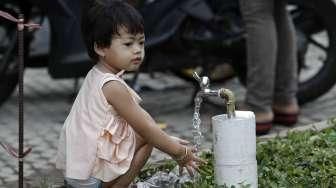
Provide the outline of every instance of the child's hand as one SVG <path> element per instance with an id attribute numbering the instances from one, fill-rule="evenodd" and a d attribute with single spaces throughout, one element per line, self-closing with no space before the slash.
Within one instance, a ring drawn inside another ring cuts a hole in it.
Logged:
<path id="1" fill-rule="evenodd" d="M 186 140 L 173 136 L 170 136 L 172 139 L 182 145 L 188 145 L 190 142 Z"/>
<path id="2" fill-rule="evenodd" d="M 194 175 L 193 169 L 197 171 L 199 171 L 199 164 L 206 164 L 206 161 L 194 155 L 194 152 L 196 152 L 196 148 L 188 147 L 185 148 L 185 153 L 177 158 L 173 159 L 176 160 L 179 166 L 179 171 L 180 175 L 182 174 L 184 166 L 186 168 L 190 176 L 193 177 Z"/>

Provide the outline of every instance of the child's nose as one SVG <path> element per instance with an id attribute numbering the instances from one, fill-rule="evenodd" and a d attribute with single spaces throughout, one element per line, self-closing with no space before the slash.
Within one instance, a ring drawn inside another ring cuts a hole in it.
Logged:
<path id="1" fill-rule="evenodd" d="M 141 53 L 142 50 L 142 46 L 138 45 L 135 45 L 134 48 L 134 53 Z"/>

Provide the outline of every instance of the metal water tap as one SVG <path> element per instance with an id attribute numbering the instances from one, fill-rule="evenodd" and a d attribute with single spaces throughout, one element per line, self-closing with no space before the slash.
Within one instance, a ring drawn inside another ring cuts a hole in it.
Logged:
<path id="1" fill-rule="evenodd" d="M 230 90 L 225 88 L 221 88 L 217 90 L 214 90 L 210 89 L 210 81 L 208 77 L 206 76 L 204 76 L 200 77 L 195 71 L 192 76 L 199 82 L 200 88 L 201 89 L 197 94 L 196 96 L 202 97 L 213 96 L 217 96 L 223 98 L 225 101 L 227 109 L 227 114 L 228 118 L 236 117 L 235 116 L 235 98 L 234 93 Z"/>

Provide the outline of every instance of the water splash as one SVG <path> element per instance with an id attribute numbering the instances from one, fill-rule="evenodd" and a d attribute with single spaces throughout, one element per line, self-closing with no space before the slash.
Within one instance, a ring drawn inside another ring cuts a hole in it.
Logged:
<path id="1" fill-rule="evenodd" d="M 187 182 L 192 182 L 193 180 L 185 170 L 184 171 L 182 175 L 183 176 L 180 176 L 178 171 L 178 167 L 175 167 L 171 172 L 167 172 L 159 171 L 157 172 L 151 177 L 150 178 L 143 182 L 139 182 L 136 184 L 138 188 L 180 188 L 184 187 L 182 185 Z"/>
<path id="2" fill-rule="evenodd" d="M 203 100 L 204 99 L 200 98 L 202 97 L 197 95 L 194 100 L 195 105 L 194 108 L 193 121 L 192 119 L 193 129 L 194 127 L 193 134 L 194 144 L 197 150 L 198 152 L 201 146 L 203 136 L 201 131 L 201 127 L 200 110 L 201 104 Z"/>
<path id="3" fill-rule="evenodd" d="M 156 173 L 150 178 L 148 179 L 144 182 L 139 182 L 138 181 L 137 186 L 141 188 L 154 188 L 158 187 L 163 188 L 181 188 L 182 184 L 186 182 L 194 182 L 199 178 L 200 178 L 199 174 L 195 172 L 195 174 L 194 178 L 191 178 L 185 169 L 184 172 L 182 176 L 178 176 L 178 168 L 176 167 L 175 169 L 170 172 L 169 173 L 160 171 Z M 194 108 L 194 112 L 192 121 L 193 127 L 193 137 L 194 145 L 199 152 L 199 148 L 200 149 L 203 137 L 201 130 L 200 108 L 203 100 L 201 96 L 197 95 L 194 100 L 195 105 Z"/>

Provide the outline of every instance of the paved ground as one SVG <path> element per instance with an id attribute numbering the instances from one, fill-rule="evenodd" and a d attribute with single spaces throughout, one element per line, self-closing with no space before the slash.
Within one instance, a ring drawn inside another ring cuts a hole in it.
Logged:
<path id="1" fill-rule="evenodd" d="M 42 182 L 44 177 L 48 175 L 47 172 L 54 171 L 54 158 L 56 151 L 58 137 L 62 124 L 68 113 L 71 107 L 73 90 L 73 80 L 52 80 L 45 69 L 28 69 L 25 73 L 25 144 L 32 146 L 33 150 L 25 159 L 24 168 L 25 177 L 31 177 L 35 180 Z M 190 84 L 168 75 L 159 75 L 154 79 L 150 79 L 146 75 L 142 75 L 139 83 L 143 86 L 147 86 L 150 88 L 155 88 L 155 91 L 144 91 L 140 93 L 144 100 L 144 108 L 148 110 L 158 122 L 166 122 L 167 126 L 166 131 L 171 134 L 192 140 L 192 121 L 193 107 L 189 106 L 194 88 Z M 331 91 L 317 100 L 306 105 L 302 106 L 301 115 L 297 127 L 325 120 L 336 115 L 336 86 Z M 14 94 L 4 105 L 0 107 L 0 140 L 11 144 L 17 148 L 18 113 L 16 97 Z M 216 105 L 222 102 L 213 98 L 209 102 L 203 104 L 201 110 L 201 115 L 203 130 L 206 136 L 203 148 L 211 148 L 211 137 L 210 118 L 215 115 L 224 113 L 223 105 Z M 3 149 L 0 149 L 0 187 L 12 187 L 8 183 L 17 181 L 17 161 L 9 156 Z M 245 92 L 244 88 L 234 79 L 222 85 L 212 85 L 213 88 L 225 87 L 234 91 L 239 101 L 243 99 Z M 319 66 L 316 62 L 325 57 L 313 48 L 307 57 L 314 66 Z M 282 131 L 288 128 L 276 124 L 270 134 Z M 159 152 L 155 151 L 151 159 L 155 161 L 167 156 L 163 155 Z M 325 34 L 315 36 L 325 42 Z M 61 179 L 53 181 L 63 181 Z"/>
<path id="2" fill-rule="evenodd" d="M 56 150 L 58 135 L 63 122 L 67 115 L 71 106 L 73 87 L 73 80 L 52 80 L 48 75 L 46 69 L 28 69 L 25 74 L 25 143 L 33 147 L 33 151 L 28 156 L 25 160 L 24 173 L 26 177 L 34 175 L 35 180 L 39 175 L 42 179 L 47 170 L 55 169 L 53 163 Z M 192 106 L 188 106 L 192 95 L 193 89 L 191 85 L 168 75 L 162 75 L 155 79 L 151 79 L 144 75 L 140 82 L 156 88 L 159 90 L 153 91 L 143 91 L 141 94 L 144 100 L 144 107 L 154 116 L 157 121 L 164 122 L 168 124 L 166 131 L 172 134 L 180 136 L 184 138 L 191 139 L 192 117 L 193 110 Z M 319 121 L 324 120 L 336 114 L 336 100 L 334 100 L 336 93 L 336 86 L 329 93 L 317 100 L 302 107 L 302 113 L 299 122 L 296 126 L 300 126 Z M 16 99 L 14 94 L 4 105 L 0 107 L 0 137 L 1 141 L 17 145 L 17 121 L 18 117 Z M 0 187 L 5 187 L 6 183 L 17 180 L 17 161 L 9 156 L 3 149 L 0 149 Z M 223 113 L 222 107 L 205 102 L 201 109 L 201 116 L 205 129 L 206 137 L 204 147 L 207 148 L 211 147 L 210 119 L 213 115 Z M 240 101 L 243 97 L 245 91 L 235 79 L 222 86 L 234 91 Z M 165 156 L 156 151 L 151 160 L 156 160 L 161 159 Z M 275 126 L 272 132 L 276 132 L 285 129 L 285 127 L 279 126 Z M 213 88 L 221 87 L 218 85 L 214 85 Z M 219 101 L 213 101 L 215 104 Z"/>

